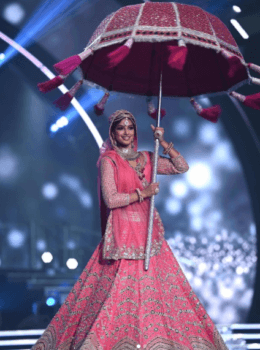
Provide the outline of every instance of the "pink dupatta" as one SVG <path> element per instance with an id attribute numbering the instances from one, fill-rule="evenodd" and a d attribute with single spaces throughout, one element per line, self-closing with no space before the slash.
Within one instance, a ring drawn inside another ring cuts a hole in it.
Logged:
<path id="1" fill-rule="evenodd" d="M 101 193 L 101 218 L 104 237 L 103 256 L 106 259 L 144 259 L 148 228 L 149 211 L 150 203 L 150 199 L 145 199 L 142 203 L 136 202 L 123 207 L 115 208 L 110 211 L 106 208 Z M 109 157 L 113 162 L 116 186 L 119 193 L 134 193 L 136 188 L 143 190 L 144 187 L 135 170 L 130 165 L 127 160 L 122 159 L 120 155 L 115 150 L 104 152 L 103 156 Z M 157 211 L 155 210 L 154 216 L 153 237 L 152 242 L 151 257 L 159 253 L 164 235 L 164 229 L 161 220 Z M 150 183 L 152 167 L 148 153 L 146 156 L 147 162 L 144 169 L 144 174 L 148 183 Z"/>
<path id="2" fill-rule="evenodd" d="M 126 193 L 130 194 L 135 192 L 136 188 L 143 190 L 146 185 L 151 182 L 152 172 L 152 164 L 148 152 L 145 152 L 146 163 L 144 169 L 145 180 L 141 181 L 136 172 L 130 165 L 128 161 L 124 159 L 117 153 L 115 148 L 112 143 L 112 136 L 111 131 L 113 123 L 120 114 L 127 113 L 131 115 L 131 119 L 135 126 L 136 132 L 134 140 L 134 150 L 137 151 L 137 130 L 135 120 L 130 112 L 123 110 L 119 110 L 112 114 L 110 118 L 109 138 L 103 145 L 100 151 L 100 156 L 97 165 L 99 167 L 98 186 L 98 190 L 100 207 L 102 235 L 104 240 L 103 251 L 103 258 L 116 260 L 121 259 L 145 259 L 145 251 L 148 229 L 150 201 L 149 197 L 141 203 L 135 202 L 126 206 L 112 209 L 107 208 L 103 199 L 101 189 L 101 183 L 100 160 L 104 157 L 109 157 L 112 161 L 114 169 L 114 177 L 118 193 Z M 153 235 L 151 252 L 151 256 L 157 255 L 160 251 L 164 235 L 164 230 L 162 222 L 156 209 L 155 208 L 154 216 Z"/>

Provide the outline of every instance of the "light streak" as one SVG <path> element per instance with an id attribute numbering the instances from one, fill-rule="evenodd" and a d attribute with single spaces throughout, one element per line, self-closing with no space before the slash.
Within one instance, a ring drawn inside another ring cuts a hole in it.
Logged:
<path id="1" fill-rule="evenodd" d="M 0 39 L 1 39 L 10 45 L 18 51 L 23 55 L 30 61 L 39 69 L 50 79 L 54 78 L 55 76 L 46 66 L 28 51 L 19 44 L 0 31 Z M 80 115 L 86 124 L 93 136 L 99 148 L 102 146 L 103 140 L 97 129 L 91 119 L 82 106 L 76 98 L 72 99 L 71 103 Z M 58 87 L 63 94 L 69 91 L 66 87 L 65 85 L 62 85 Z"/>
<path id="2" fill-rule="evenodd" d="M 248 39 L 249 37 L 248 33 L 244 30 L 244 29 L 236 19 L 231 19 L 230 21 L 231 23 L 239 33 L 244 39 Z"/>
<path id="3" fill-rule="evenodd" d="M 61 22 L 66 18 L 70 16 L 71 13 L 75 14 L 75 9 L 79 8 L 85 1 L 81 0 L 77 1 L 76 5 L 74 4 L 75 0 L 63 0 L 55 1 L 51 0 L 47 0 L 42 2 L 25 26 L 24 26 L 15 39 L 15 42 L 19 44 L 23 47 L 28 47 L 34 41 L 45 35 L 48 31 L 57 24 Z M 16 53 L 13 47 L 9 47 L 5 52 L 6 58 L 5 63 L 13 57 Z M 95 0 L 92 0 L 86 5 L 91 6 Z M 0 64 L 4 64 L 1 61 Z"/>

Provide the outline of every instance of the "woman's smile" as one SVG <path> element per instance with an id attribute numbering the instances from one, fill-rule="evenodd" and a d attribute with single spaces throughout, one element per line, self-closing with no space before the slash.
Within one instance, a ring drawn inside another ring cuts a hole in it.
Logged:
<path id="1" fill-rule="evenodd" d="M 118 146 L 125 147 L 129 147 L 131 144 L 134 138 L 135 132 L 133 124 L 128 118 L 124 118 L 117 126 L 114 133 L 115 140 L 118 142 Z"/>

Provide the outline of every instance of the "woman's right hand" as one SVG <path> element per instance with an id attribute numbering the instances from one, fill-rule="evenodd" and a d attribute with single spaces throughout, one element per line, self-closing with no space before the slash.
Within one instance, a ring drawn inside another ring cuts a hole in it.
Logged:
<path id="1" fill-rule="evenodd" d="M 159 182 L 155 182 L 157 183 L 152 183 L 147 186 L 141 193 L 144 198 L 150 197 L 159 193 Z"/>

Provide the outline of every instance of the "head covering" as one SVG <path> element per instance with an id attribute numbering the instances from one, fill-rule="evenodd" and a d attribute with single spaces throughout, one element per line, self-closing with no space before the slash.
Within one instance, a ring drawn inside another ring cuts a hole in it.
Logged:
<path id="1" fill-rule="evenodd" d="M 123 110 L 118 110 L 109 116 L 109 136 L 102 145 L 100 149 L 100 156 L 98 160 L 97 165 L 99 165 L 99 163 L 102 157 L 106 155 L 108 151 L 117 150 L 117 148 L 113 143 L 112 133 L 113 125 L 114 123 L 119 121 L 127 117 L 131 120 L 133 124 L 135 129 L 134 144 L 134 151 L 137 151 L 138 144 L 136 120 L 132 113 L 128 112 L 130 111 L 125 110 L 121 109 Z"/>

